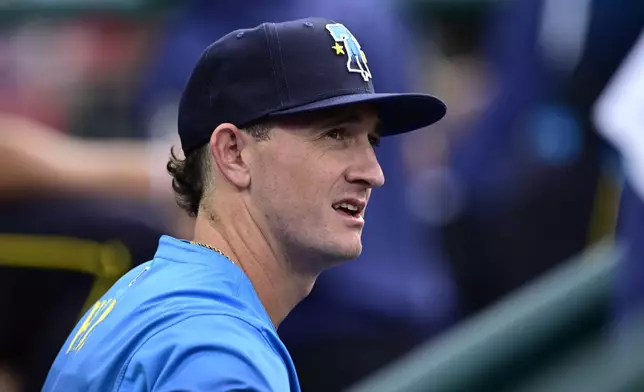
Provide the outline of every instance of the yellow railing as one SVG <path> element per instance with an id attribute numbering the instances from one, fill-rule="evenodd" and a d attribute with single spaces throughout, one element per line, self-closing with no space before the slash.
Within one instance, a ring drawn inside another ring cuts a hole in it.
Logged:
<path id="1" fill-rule="evenodd" d="M 11 267 L 65 270 L 89 275 L 94 277 L 94 282 L 83 307 L 81 315 L 103 295 L 113 283 L 131 268 L 131 257 L 129 251 L 124 245 L 117 241 L 104 243 L 81 239 L 58 236 L 28 235 L 0 234 L 0 266 Z"/>

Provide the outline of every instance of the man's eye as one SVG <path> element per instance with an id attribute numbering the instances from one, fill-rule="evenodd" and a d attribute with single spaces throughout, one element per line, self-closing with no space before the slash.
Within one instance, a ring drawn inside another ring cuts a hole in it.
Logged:
<path id="1" fill-rule="evenodd" d="M 344 140 L 346 131 L 340 128 L 336 128 L 336 129 L 329 130 L 325 135 L 327 137 L 336 140 Z"/>
<path id="2" fill-rule="evenodd" d="M 376 136 L 369 136 L 369 141 L 373 147 L 377 147 L 380 146 L 380 138 Z"/>

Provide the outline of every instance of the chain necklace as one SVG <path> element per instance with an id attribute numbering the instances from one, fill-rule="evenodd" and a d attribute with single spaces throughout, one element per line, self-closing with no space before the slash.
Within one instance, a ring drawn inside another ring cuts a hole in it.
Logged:
<path id="1" fill-rule="evenodd" d="M 203 243 L 192 241 L 191 242 L 192 244 L 200 246 L 206 248 L 215 252 L 221 255 L 230 261 L 234 264 L 236 264 L 233 260 L 222 251 L 221 250 L 217 248 Z"/>

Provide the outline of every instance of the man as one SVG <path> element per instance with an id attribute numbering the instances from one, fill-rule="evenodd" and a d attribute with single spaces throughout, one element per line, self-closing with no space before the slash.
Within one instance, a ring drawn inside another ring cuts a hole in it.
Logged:
<path id="1" fill-rule="evenodd" d="M 301 388 L 308 392 L 326 392 L 341 391 L 398 358 L 419 344 L 438 335 L 458 320 L 459 302 L 447 262 L 438 243 L 438 234 L 434 228 L 429 228 L 416 218 L 419 208 L 409 208 L 410 174 L 403 163 L 410 158 L 401 149 L 403 144 L 418 137 L 406 134 L 389 138 L 378 149 L 378 158 L 387 179 L 387 185 L 373 194 L 369 201 L 369 221 L 362 233 L 363 252 L 357 259 L 334 268 L 321 275 L 311 293 L 294 309 L 280 326 L 279 333 L 296 366 Z M 318 15 L 340 20 L 359 38 L 361 47 L 368 55 L 368 64 L 375 90 L 381 92 L 413 92 L 420 69 L 415 48 L 419 37 L 409 20 L 400 13 L 400 2 L 393 0 L 279 0 L 260 2 L 252 0 L 197 0 L 186 3 L 164 23 L 156 49 L 142 74 L 141 89 L 133 107 L 140 129 L 146 129 L 151 134 L 176 135 L 176 117 L 181 93 L 195 63 L 206 46 L 228 32 L 243 26 L 255 26 L 266 20 L 283 21 Z M 421 146 L 418 153 L 427 156 L 428 145 Z"/>
<path id="2" fill-rule="evenodd" d="M 314 17 L 231 32 L 205 50 L 192 73 L 180 102 L 178 128 L 185 160 L 172 155 L 168 167 L 179 202 L 196 219 L 193 243 L 164 236 L 153 260 L 129 272 L 103 296 L 74 329 L 54 362 L 43 391 L 162 391 L 179 390 L 202 391 L 300 391 L 291 357 L 275 332 L 281 321 L 310 291 L 320 272 L 360 254 L 365 208 L 372 190 L 385 184 L 374 150 L 379 138 L 424 127 L 443 118 L 446 108 L 440 100 L 423 94 L 374 94 L 367 57 L 353 34 L 342 24 Z"/>

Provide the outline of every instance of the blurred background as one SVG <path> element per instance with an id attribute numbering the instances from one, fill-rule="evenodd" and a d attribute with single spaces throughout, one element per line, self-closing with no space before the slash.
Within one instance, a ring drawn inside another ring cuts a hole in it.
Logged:
<path id="1" fill-rule="evenodd" d="M 176 136 L 177 99 L 198 56 L 207 45 L 229 31 L 262 23 L 311 16 L 324 16 L 346 24 L 361 43 L 379 92 L 418 91 L 440 96 L 448 105 L 448 116 L 433 128 L 387 139 L 377 150 L 388 184 L 373 194 L 361 258 L 323 274 L 310 297 L 295 309 L 279 330 L 293 357 L 305 391 L 644 391 L 644 327 L 640 314 L 644 307 L 644 114 L 644 2 L 634 0 L 148 0 L 25 0 L 0 2 L 0 392 L 38 392 L 54 357 L 81 314 L 123 273 L 153 256 L 161 233 L 189 239 L 192 224 L 175 206 L 165 165 Z"/>

